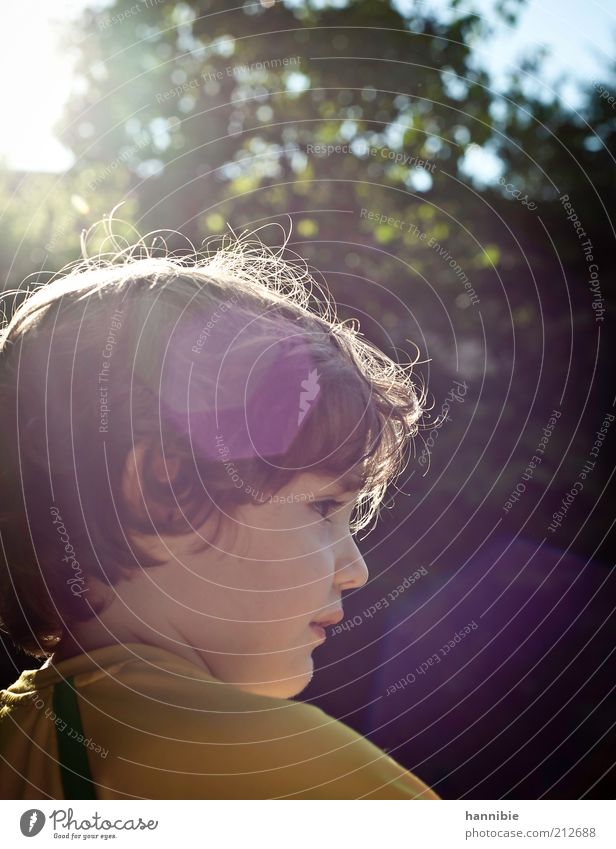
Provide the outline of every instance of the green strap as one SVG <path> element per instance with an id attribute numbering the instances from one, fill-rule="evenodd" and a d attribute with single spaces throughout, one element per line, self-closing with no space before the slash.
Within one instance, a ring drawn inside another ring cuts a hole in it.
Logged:
<path id="1" fill-rule="evenodd" d="M 85 738 L 72 677 L 55 684 L 53 695 L 53 708 L 56 718 L 57 741 L 63 790 L 65 799 L 97 799 L 89 767 L 86 748 L 83 742 Z"/>

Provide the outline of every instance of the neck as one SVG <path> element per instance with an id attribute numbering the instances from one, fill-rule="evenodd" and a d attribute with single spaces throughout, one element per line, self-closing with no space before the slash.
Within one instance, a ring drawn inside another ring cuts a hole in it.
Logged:
<path id="1" fill-rule="evenodd" d="M 97 622 L 92 623 L 88 622 L 76 623 L 70 633 L 65 633 L 52 655 L 51 661 L 54 665 L 63 660 L 101 648 L 113 645 L 129 643 L 139 643 L 160 648 L 182 657 L 193 664 L 210 672 L 200 653 L 184 641 L 179 633 L 172 628 L 168 635 L 155 632 L 148 629 L 148 635 L 141 634 L 137 629 L 123 628 L 119 633 L 117 629 L 106 629 Z"/>

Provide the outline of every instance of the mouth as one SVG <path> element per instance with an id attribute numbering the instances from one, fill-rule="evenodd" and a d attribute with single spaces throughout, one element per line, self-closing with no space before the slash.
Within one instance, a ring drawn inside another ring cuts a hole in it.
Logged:
<path id="1" fill-rule="evenodd" d="M 326 627 L 332 626 L 342 621 L 344 617 L 344 613 L 342 609 L 337 610 L 310 622 L 310 627 L 319 638 L 321 641 L 325 641 L 327 637 Z"/>

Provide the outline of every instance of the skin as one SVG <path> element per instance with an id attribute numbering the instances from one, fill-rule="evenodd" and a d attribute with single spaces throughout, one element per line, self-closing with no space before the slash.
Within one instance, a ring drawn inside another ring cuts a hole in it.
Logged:
<path id="1" fill-rule="evenodd" d="M 363 586 L 368 578 L 367 568 L 348 527 L 358 491 L 346 491 L 333 475 L 306 472 L 295 476 L 271 501 L 239 507 L 233 517 L 229 517 L 216 547 L 196 554 L 190 549 L 198 538 L 197 532 L 182 536 L 139 536 L 138 541 L 166 560 L 164 565 L 140 571 L 112 587 L 94 587 L 112 599 L 101 615 L 72 627 L 72 638 L 65 636 L 51 659 L 55 662 L 76 653 L 113 643 L 140 642 L 167 649 L 210 671 L 215 677 L 250 692 L 281 698 L 292 698 L 307 686 L 313 675 L 312 653 L 323 641 L 309 623 L 342 610 L 342 592 Z M 128 466 L 125 484 L 129 492 L 136 484 L 134 464 Z M 207 539 L 211 528 L 207 522 L 198 532 Z"/>

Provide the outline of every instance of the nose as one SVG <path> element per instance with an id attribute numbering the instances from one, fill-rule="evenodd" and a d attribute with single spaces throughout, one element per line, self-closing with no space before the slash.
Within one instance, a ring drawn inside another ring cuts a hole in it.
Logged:
<path id="1" fill-rule="evenodd" d="M 340 541 L 339 548 L 337 552 L 336 563 L 335 582 L 341 591 L 359 588 L 365 585 L 369 576 L 368 569 L 361 553 L 351 534 L 347 533 L 344 539 Z"/>

